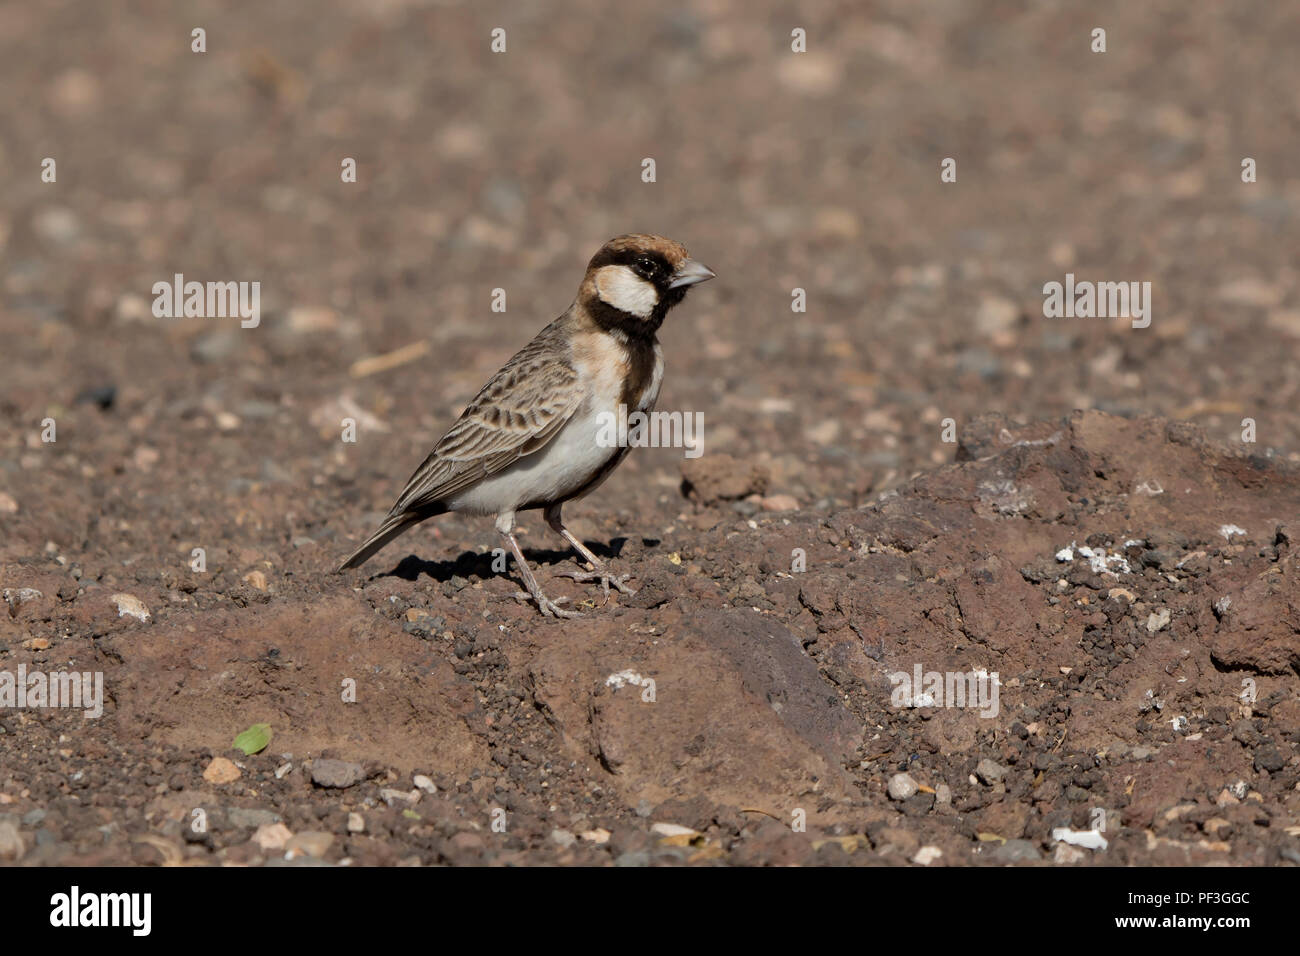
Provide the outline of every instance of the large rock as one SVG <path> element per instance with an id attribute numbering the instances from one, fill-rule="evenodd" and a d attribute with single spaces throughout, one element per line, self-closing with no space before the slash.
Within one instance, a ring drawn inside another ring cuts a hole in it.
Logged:
<path id="1" fill-rule="evenodd" d="M 804 652 L 798 638 L 778 622 L 746 610 L 672 610 L 648 617 L 659 634 L 617 636 L 609 622 L 582 623 L 537 655 L 530 668 L 533 697 L 575 750 L 598 760 L 627 805 L 703 796 L 717 804 L 764 809 L 786 820 L 796 806 L 811 812 L 823 799 L 847 796 L 853 789 L 840 764 L 858 745 L 863 731 Z"/>

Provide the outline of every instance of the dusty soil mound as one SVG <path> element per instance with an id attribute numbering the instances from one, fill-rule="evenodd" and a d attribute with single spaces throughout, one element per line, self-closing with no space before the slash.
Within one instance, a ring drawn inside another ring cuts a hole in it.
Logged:
<path id="1" fill-rule="evenodd" d="M 1223 452 L 1184 424 L 1092 413 L 1022 427 L 991 417 L 968 429 L 953 464 L 921 476 L 859 510 L 744 516 L 727 504 L 702 505 L 661 539 L 623 541 L 614 563 L 637 576 L 638 594 L 600 608 L 584 588 L 550 574 L 571 560 L 560 552 L 535 552 L 551 588 L 588 602 L 579 622 L 549 622 L 513 599 L 518 584 L 476 554 L 441 563 L 410 558 L 346 578 L 331 574 L 332 549 L 287 546 L 262 578 L 218 568 L 177 581 L 144 572 L 128 585 L 149 620 L 119 614 L 125 584 L 65 553 L 33 555 L 23 547 L 25 518 L 0 552 L 0 578 L 11 613 L 0 618 L 7 670 L 102 670 L 108 700 L 101 720 L 55 710 L 4 710 L 3 819 L 21 839 L 23 862 L 281 859 L 285 823 L 297 858 L 383 862 L 921 861 L 951 864 L 1029 860 L 1266 863 L 1295 858 L 1297 682 L 1300 640 L 1294 520 L 1300 505 L 1300 469 Z M 934 700 L 923 685 L 899 698 L 897 673 L 988 674 L 997 697 Z M 258 721 L 272 725 L 271 747 L 250 758 L 229 749 L 235 733 Z M 1107 850 L 1078 849 L 1053 839 L 1052 830 L 1104 827 Z"/>

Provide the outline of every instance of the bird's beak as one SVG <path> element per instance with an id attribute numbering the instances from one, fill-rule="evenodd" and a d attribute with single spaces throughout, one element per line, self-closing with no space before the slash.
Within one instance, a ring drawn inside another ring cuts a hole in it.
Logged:
<path id="1" fill-rule="evenodd" d="M 715 277 L 715 273 L 705 265 L 693 259 L 685 259 L 675 272 L 669 288 L 674 289 L 691 286 Z"/>

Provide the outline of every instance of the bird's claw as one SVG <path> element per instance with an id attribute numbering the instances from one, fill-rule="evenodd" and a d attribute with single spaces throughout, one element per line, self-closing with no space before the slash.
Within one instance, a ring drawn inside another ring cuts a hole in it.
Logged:
<path id="1" fill-rule="evenodd" d="M 585 582 L 600 581 L 604 597 L 607 603 L 612 586 L 623 594 L 631 596 L 637 591 L 624 583 L 633 576 L 631 574 L 613 575 L 605 569 L 593 571 L 576 570 L 557 572 L 561 576 L 570 577 L 576 582 Z"/>
<path id="2" fill-rule="evenodd" d="M 516 599 L 523 603 L 535 602 L 543 615 L 564 619 L 578 618 L 582 616 L 579 612 L 563 609 L 558 605 L 568 603 L 570 599 L 566 597 L 560 597 L 553 600 L 548 598 L 539 591 L 535 596 L 525 591 L 520 591 L 515 594 Z"/>

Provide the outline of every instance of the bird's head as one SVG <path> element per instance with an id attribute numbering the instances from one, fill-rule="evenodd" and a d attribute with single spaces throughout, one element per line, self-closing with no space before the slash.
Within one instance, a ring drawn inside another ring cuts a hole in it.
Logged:
<path id="1" fill-rule="evenodd" d="M 580 302 L 601 326 L 637 338 L 652 337 L 661 325 L 668 310 L 681 301 L 690 286 L 713 278 L 716 273 L 690 257 L 685 247 L 675 241 L 658 236 L 637 234 L 618 237 L 604 244 L 591 260 L 580 293 Z"/>

